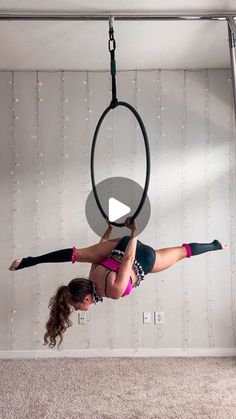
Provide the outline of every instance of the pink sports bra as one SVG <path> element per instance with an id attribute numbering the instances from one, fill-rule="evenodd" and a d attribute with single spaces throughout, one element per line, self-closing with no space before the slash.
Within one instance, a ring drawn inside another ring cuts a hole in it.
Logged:
<path id="1" fill-rule="evenodd" d="M 106 276 L 105 285 L 105 294 L 107 297 L 107 280 L 108 276 L 111 271 L 118 272 L 120 267 L 120 263 L 112 258 L 105 258 L 105 259 L 101 261 L 98 265 L 101 265 L 110 269 Z M 132 291 L 132 278 L 130 277 L 128 282 L 127 287 L 122 296 L 129 295 Z"/>

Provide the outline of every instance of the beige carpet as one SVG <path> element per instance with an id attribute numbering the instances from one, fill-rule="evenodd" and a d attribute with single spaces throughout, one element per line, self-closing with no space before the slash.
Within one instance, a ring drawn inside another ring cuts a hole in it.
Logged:
<path id="1" fill-rule="evenodd" d="M 71 359 L 4 360 L 0 360 L 0 419 L 7 419 L 14 418 L 49 419 L 110 419 L 114 418 L 137 419 L 193 419 L 236 419 L 236 358 L 228 357 L 224 358 L 109 358 Z"/>

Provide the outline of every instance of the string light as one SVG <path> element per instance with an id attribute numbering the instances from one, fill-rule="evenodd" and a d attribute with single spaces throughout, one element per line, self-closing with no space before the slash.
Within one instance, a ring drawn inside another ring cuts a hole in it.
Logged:
<path id="1" fill-rule="evenodd" d="M 61 232 L 61 248 L 66 246 L 65 240 L 66 242 L 66 237 L 65 235 L 67 230 L 66 226 L 67 220 L 65 216 L 64 206 L 64 196 L 67 192 L 65 185 L 66 161 L 69 160 L 69 154 L 66 150 L 67 144 L 64 140 L 69 138 L 66 134 L 67 125 L 65 125 L 65 121 L 69 121 L 69 117 L 65 115 L 65 106 L 69 103 L 69 99 L 65 97 L 65 89 L 66 91 L 65 84 L 66 78 L 63 70 L 61 73 L 61 127 L 60 131 L 62 140 L 60 144 L 61 151 L 60 154 L 61 158 L 61 162 L 60 179 L 59 178 L 61 193 L 60 192 L 61 198 L 61 218 L 60 216 L 61 222 L 60 230 Z M 61 266 L 61 277 L 64 278 L 64 268 L 65 267 Z"/>
<path id="2" fill-rule="evenodd" d="M 16 238 L 17 221 L 16 214 L 18 210 L 18 200 L 16 192 L 15 186 L 14 186 L 17 181 L 17 161 L 18 153 L 16 152 L 15 135 L 15 115 L 16 117 L 14 104 L 15 100 L 15 74 L 13 71 L 11 74 L 11 80 L 9 81 L 11 92 L 11 120 L 9 134 L 10 139 L 11 143 L 12 157 L 12 163 L 13 167 L 11 171 L 12 181 L 13 182 L 12 186 L 13 200 L 12 198 L 13 205 L 12 210 L 12 259 L 16 259 L 15 250 L 17 247 Z M 14 349 L 17 343 L 16 332 L 16 301 L 15 293 L 16 285 L 16 279 L 13 272 L 12 275 L 10 285 L 10 300 L 11 304 L 10 309 L 10 323 L 9 327 L 10 345 L 11 350 Z"/>
<path id="3" fill-rule="evenodd" d="M 133 132 L 132 135 L 133 140 L 132 144 L 129 144 L 130 150 L 134 157 L 134 159 L 132 159 L 132 163 L 130 160 L 128 167 L 126 167 L 127 169 L 126 176 L 131 179 L 134 178 L 135 174 L 137 171 L 135 168 L 138 160 L 137 143 L 138 143 L 137 138 L 137 134 L 138 136 L 137 130 L 140 128 L 135 119 L 132 119 Z M 137 69 L 134 74 L 134 79 L 132 80 L 133 88 L 134 105 L 135 109 L 138 109 L 138 88 Z"/>
<path id="4" fill-rule="evenodd" d="M 183 96 L 183 108 L 181 126 L 182 145 L 183 143 L 182 152 L 182 190 L 183 208 L 182 212 L 183 220 L 183 240 L 185 243 L 188 242 L 189 218 L 188 219 L 189 209 L 189 204 L 188 177 L 188 148 L 187 121 L 188 102 L 187 91 L 187 84 L 188 80 L 186 71 L 184 71 Z M 183 349 L 188 351 L 190 337 L 189 336 L 190 311 L 189 300 L 189 266 L 186 260 L 181 269 L 182 273 L 183 301 L 184 305 L 183 310 Z"/>
<path id="5" fill-rule="evenodd" d="M 210 103 L 209 80 L 209 75 L 207 70 L 206 74 L 205 101 L 206 135 L 206 150 L 205 154 L 206 158 L 205 165 L 205 177 L 206 189 L 205 187 L 206 195 L 206 234 L 207 238 L 212 237 L 212 231 L 211 208 L 211 180 L 210 169 L 209 169 L 211 161 L 211 137 L 210 114 Z M 206 276 L 207 284 L 207 311 L 208 333 L 208 339 L 209 347 L 213 347 L 215 346 L 213 334 L 212 317 L 212 256 L 209 252 L 206 256 L 207 262 Z"/>
<path id="6" fill-rule="evenodd" d="M 163 87 L 162 72 L 163 71 L 159 70 L 157 75 L 156 94 L 157 132 L 160 134 L 157 137 L 158 139 L 156 143 L 156 173 L 160 173 L 156 180 L 157 184 L 157 198 L 158 206 L 155 217 L 155 222 L 157 227 L 155 237 L 155 242 L 159 243 L 159 247 L 161 248 L 165 247 L 165 224 L 164 222 L 165 218 L 164 191 L 165 193 L 164 182 L 164 176 L 160 175 L 163 173 L 164 169 L 163 159 L 164 155 L 163 128 Z M 163 311 L 163 297 L 164 277 L 161 273 L 159 278 L 156 282 L 156 301 L 155 306 L 157 311 Z M 164 335 L 164 325 L 156 325 L 156 331 L 158 342 Z"/>
<path id="7" fill-rule="evenodd" d="M 138 289 L 136 289 L 131 296 L 133 313 L 132 318 L 132 346 L 135 352 L 137 352 L 141 344 L 140 325 L 140 319 L 141 319 L 139 295 Z M 133 147 L 131 151 L 134 157 L 130 163 L 127 176 L 132 179 L 140 172 L 136 169 L 139 167 L 138 148 L 138 129 L 140 128 L 136 121 L 134 121 L 132 137 L 133 139 L 134 137 L 131 147 Z M 135 77 L 132 82 L 134 86 L 134 105 L 135 109 L 139 110 L 139 93 L 141 90 L 138 86 L 139 82 L 138 77 L 138 73 L 139 72 L 135 71 Z"/>
<path id="8" fill-rule="evenodd" d="M 82 140 L 82 149 L 83 161 L 84 167 L 89 167 L 90 138 L 90 114 L 92 114 L 88 111 L 93 109 L 90 106 L 90 95 L 92 94 L 90 86 L 89 74 L 87 70 L 81 84 L 82 93 L 81 91 L 82 96 L 83 94 L 85 104 L 84 133 L 85 133 Z M 86 223 L 84 223 L 84 211 L 77 213 L 80 217 L 78 224 L 83 223 L 80 227 L 80 231 L 81 237 L 84 237 L 85 242 L 88 243 L 89 241 L 89 235 L 91 230 L 86 228 Z M 89 322 L 84 330 L 84 339 L 86 339 L 87 345 L 86 344 L 87 349 L 91 349 L 91 338 L 92 334 L 91 323 L 89 320 Z M 83 193 L 86 194 L 86 188 L 90 188 L 90 183 L 89 172 L 88 170 L 82 174 L 83 178 Z"/>
<path id="9" fill-rule="evenodd" d="M 230 204 L 229 208 L 230 222 L 230 236 L 231 258 L 231 271 L 230 275 L 231 295 L 231 322 L 232 334 L 234 342 L 234 345 L 236 345 L 236 274 L 235 276 L 236 268 L 236 249 L 235 251 L 236 243 L 235 220 L 235 207 L 236 197 L 235 192 L 236 188 L 235 181 L 235 167 L 232 155 L 235 156 L 236 149 L 235 144 L 234 128 L 234 124 L 235 112 L 233 102 L 233 96 L 231 93 L 231 100 L 229 114 L 229 127 L 230 125 L 229 134 L 229 200 Z M 231 78 L 228 78 L 228 82 L 232 85 L 231 81 L 232 82 Z M 230 92 L 232 88 L 230 85 Z"/>
<path id="10" fill-rule="evenodd" d="M 40 245 L 39 213 L 39 191 L 41 178 L 40 175 L 41 160 L 42 156 L 41 147 L 39 136 L 39 119 L 40 109 L 39 104 L 40 100 L 39 89 L 39 85 L 38 81 L 39 75 L 36 71 L 36 120 L 34 124 L 34 128 L 35 132 L 34 131 L 32 138 L 37 141 L 35 142 L 37 161 L 37 166 L 38 166 L 36 174 L 35 203 L 36 201 L 35 212 L 35 216 L 33 217 L 34 221 L 35 231 L 35 251 L 37 255 Z M 40 285 L 39 269 L 36 266 L 36 270 L 34 270 L 35 279 L 34 284 L 34 296 L 33 294 L 34 302 L 34 307 L 35 307 L 33 319 L 33 334 L 32 349 L 36 348 L 38 343 L 37 339 L 38 331 L 37 326 L 39 322 L 38 313 L 37 309 L 39 305 Z"/>

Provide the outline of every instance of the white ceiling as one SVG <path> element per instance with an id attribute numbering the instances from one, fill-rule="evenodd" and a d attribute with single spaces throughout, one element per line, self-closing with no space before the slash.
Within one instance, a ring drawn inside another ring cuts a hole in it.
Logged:
<path id="1" fill-rule="evenodd" d="M 155 68 L 162 69 L 199 68 L 221 68 L 229 67 L 228 34 L 226 21 L 201 21 L 115 21 L 114 26 L 117 48 L 116 52 L 117 70 L 134 69 L 148 69 Z M 60 69 L 83 70 L 109 70 L 108 33 L 108 22 L 104 21 L 13 21 L 0 21 L 0 38 L 5 41 L 0 43 L 0 69 Z M 0 11 L 18 11 L 93 12 L 107 12 L 112 13 L 123 12 L 188 13 L 204 13 L 235 12 L 236 17 L 236 0 L 148 0 L 98 0 L 83 1 L 77 0 L 20 0 L 0 0 Z"/>

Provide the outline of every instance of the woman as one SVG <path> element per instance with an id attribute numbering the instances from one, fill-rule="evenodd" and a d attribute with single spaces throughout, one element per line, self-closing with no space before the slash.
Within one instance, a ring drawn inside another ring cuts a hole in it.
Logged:
<path id="1" fill-rule="evenodd" d="M 16 259 L 8 269 L 15 271 L 41 263 L 65 262 L 69 261 L 76 262 L 87 262 L 92 264 L 88 279 L 82 278 L 74 278 L 68 285 L 59 287 L 49 303 L 50 313 L 49 319 L 46 325 L 46 332 L 44 336 L 44 344 L 52 348 L 56 345 L 57 336 L 60 340 L 58 348 L 62 341 L 62 335 L 72 324 L 69 317 L 73 309 L 87 311 L 92 303 L 96 304 L 99 301 L 103 301 L 103 297 L 118 299 L 130 294 L 133 288 L 139 285 L 147 273 L 156 273 L 168 268 L 178 261 L 182 259 L 210 251 L 222 249 L 228 247 L 215 240 L 211 243 L 206 243 L 202 244 L 196 243 L 184 244 L 181 246 L 155 250 L 151 247 L 140 242 L 137 238 L 137 228 L 135 222 L 131 223 L 131 219 L 127 218 L 124 223 L 131 231 L 131 235 L 120 238 L 108 240 L 112 229 L 110 223 L 99 244 L 85 248 L 72 248 L 60 250 L 37 257 L 29 257 L 21 259 Z"/>

